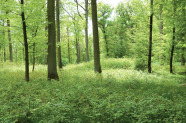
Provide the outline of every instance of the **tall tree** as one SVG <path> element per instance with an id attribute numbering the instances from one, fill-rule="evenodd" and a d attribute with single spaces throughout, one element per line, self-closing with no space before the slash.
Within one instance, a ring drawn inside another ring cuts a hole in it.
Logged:
<path id="1" fill-rule="evenodd" d="M 59 80 L 59 78 L 57 72 L 56 57 L 56 35 L 55 20 L 55 0 L 47 0 L 48 4 L 47 3 L 47 8 L 48 24 L 48 80 L 55 79 L 55 80 Z"/>
<path id="2" fill-rule="evenodd" d="M 175 45 L 175 21 L 174 23 L 175 19 L 175 15 L 176 9 L 175 3 L 176 5 L 175 0 L 173 0 L 173 23 L 172 34 L 173 32 L 172 43 L 171 51 L 170 60 L 170 73 L 173 73 L 173 57 Z"/>
<path id="3" fill-rule="evenodd" d="M 149 42 L 149 49 L 148 62 L 148 72 L 151 73 L 151 63 L 152 49 L 152 33 L 153 19 L 153 0 L 151 0 L 150 4 L 151 6 L 150 5 L 151 10 L 150 21 L 150 29 Z"/>
<path id="4" fill-rule="evenodd" d="M 59 0 L 56 0 L 56 21 L 57 25 L 56 23 L 57 31 L 57 42 L 59 46 L 58 47 L 58 67 L 61 68 L 62 68 L 62 64 L 61 51 L 61 47 L 59 43 L 60 43 L 60 11 L 59 4 Z"/>
<path id="5" fill-rule="evenodd" d="M 10 60 L 12 63 L 13 61 L 13 50 L 12 45 L 11 36 L 10 23 L 10 19 L 8 17 L 7 19 L 8 33 L 9 46 Z M 7 10 L 6 14 L 8 15 L 9 12 Z"/>
<path id="6" fill-rule="evenodd" d="M 22 10 L 22 14 L 21 12 L 22 21 L 23 29 L 24 40 L 25 54 L 25 79 L 28 83 L 29 79 L 29 57 L 28 52 L 29 54 L 28 49 L 27 34 L 26 24 L 24 10 L 24 0 L 21 0 L 21 2 L 22 8 L 21 6 Z"/>
<path id="7" fill-rule="evenodd" d="M 111 6 L 108 4 L 106 4 L 100 3 L 100 7 L 99 8 L 101 9 L 98 9 L 99 13 L 99 26 L 101 29 L 104 36 L 105 43 L 106 49 L 106 55 L 108 58 L 109 54 L 109 43 L 107 37 L 108 33 L 107 35 L 108 20 L 111 15 L 113 10 Z"/>
<path id="8" fill-rule="evenodd" d="M 102 72 L 101 68 L 100 59 L 100 55 L 99 42 L 98 27 L 97 11 L 97 0 L 91 0 L 92 12 L 92 16 L 93 32 L 93 36 L 94 52 L 94 68 L 95 72 L 101 73 Z"/>
<path id="9" fill-rule="evenodd" d="M 85 37 L 86 51 L 86 60 L 89 61 L 90 60 L 89 57 L 88 42 L 88 0 L 85 0 L 85 17 L 86 21 L 85 32 Z"/>

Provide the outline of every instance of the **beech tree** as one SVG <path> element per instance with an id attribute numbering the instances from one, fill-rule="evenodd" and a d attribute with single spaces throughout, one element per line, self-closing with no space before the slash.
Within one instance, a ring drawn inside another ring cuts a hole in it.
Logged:
<path id="1" fill-rule="evenodd" d="M 150 27 L 149 30 L 150 28 L 149 42 L 149 49 L 148 62 L 148 72 L 151 73 L 151 62 L 152 48 L 152 33 L 153 19 L 153 0 L 151 0 L 150 4 L 151 4 L 150 8 L 151 8 L 150 23 Z"/>
<path id="2" fill-rule="evenodd" d="M 57 72 L 56 57 L 56 35 L 55 20 L 55 0 L 47 0 L 47 9 L 48 25 L 48 80 L 55 79 L 55 80 L 59 80 L 59 78 Z"/>
<path id="3" fill-rule="evenodd" d="M 98 27 L 97 11 L 97 0 L 91 0 L 92 12 L 92 16 L 93 32 L 93 36 L 94 52 L 94 68 L 95 72 L 101 73 L 102 72 L 101 68 L 100 59 L 100 55 L 99 42 Z"/>
<path id="4" fill-rule="evenodd" d="M 25 54 L 25 80 L 28 81 L 29 81 L 29 56 L 28 52 L 29 54 L 28 50 L 28 46 L 27 35 L 27 31 L 25 18 L 24 9 L 24 2 L 25 1 L 21 0 L 21 3 L 22 7 L 21 5 L 22 10 L 21 15 L 22 19 L 23 31 L 24 40 Z"/>
<path id="5" fill-rule="evenodd" d="M 60 5 L 59 0 L 56 0 L 56 20 L 57 34 L 56 32 L 57 36 L 57 42 L 59 46 L 58 47 L 58 64 L 59 68 L 62 68 L 62 64 L 61 51 L 61 47 L 59 43 L 61 42 L 60 39 L 60 10 L 59 3 Z"/>

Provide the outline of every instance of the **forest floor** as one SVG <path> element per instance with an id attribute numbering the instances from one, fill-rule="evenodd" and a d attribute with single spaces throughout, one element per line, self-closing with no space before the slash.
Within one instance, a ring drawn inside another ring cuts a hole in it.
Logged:
<path id="1" fill-rule="evenodd" d="M 43 65 L 36 65 L 36 68 L 34 72 L 30 72 L 30 82 L 28 83 L 24 81 L 24 65 L 22 64 L 1 63 L 0 72 L 0 123 L 12 123 L 10 122 L 24 123 L 28 122 L 35 123 L 42 122 L 42 123 L 78 122 L 92 123 L 97 122 L 107 122 L 126 123 L 137 122 L 139 123 L 146 122 L 186 123 L 186 87 L 182 85 L 186 82 L 185 68 L 178 64 L 176 64 L 175 74 L 169 74 L 168 65 L 162 66 L 154 63 L 152 68 L 154 72 L 151 75 L 146 72 L 134 70 L 134 62 L 130 59 L 103 59 L 102 64 L 103 73 L 100 75 L 94 73 L 93 65 L 93 61 L 76 65 L 68 65 L 58 72 L 60 79 L 59 81 L 52 80 L 47 82 L 47 66 Z"/>

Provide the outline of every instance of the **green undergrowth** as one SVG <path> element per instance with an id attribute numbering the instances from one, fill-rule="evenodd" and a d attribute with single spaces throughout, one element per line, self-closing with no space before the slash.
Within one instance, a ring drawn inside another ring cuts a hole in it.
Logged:
<path id="1" fill-rule="evenodd" d="M 60 79 L 59 81 L 52 80 L 47 82 L 47 66 L 41 65 L 37 65 L 35 71 L 30 73 L 30 82 L 28 83 L 24 81 L 24 65 L 20 64 L 5 64 L 1 65 L 0 74 L 0 122 L 5 123 L 9 123 L 13 122 L 22 123 L 30 122 L 31 123 L 43 123 L 78 122 L 90 123 L 99 122 L 133 123 L 186 123 L 186 95 L 185 86 L 181 86 L 186 82 L 186 76 L 178 74 L 169 74 L 165 66 L 165 72 L 160 70 L 151 74 L 145 72 L 133 70 L 134 67 L 133 60 L 129 59 L 106 59 L 101 61 L 103 72 L 101 75 L 93 73 L 93 62 L 86 63 L 82 63 L 78 65 L 68 65 L 58 72 Z M 158 70 L 158 65 L 156 69 Z"/>

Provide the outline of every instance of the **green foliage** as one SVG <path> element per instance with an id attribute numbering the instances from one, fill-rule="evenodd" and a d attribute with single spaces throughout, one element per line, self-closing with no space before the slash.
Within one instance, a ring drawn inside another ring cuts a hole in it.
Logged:
<path id="1" fill-rule="evenodd" d="M 156 74 L 150 74 L 139 71 L 131 70 L 134 66 L 133 60 L 124 58 L 125 59 L 101 59 L 103 71 L 102 75 L 95 74 L 93 68 L 93 61 L 76 65 L 69 65 L 64 67 L 62 71 L 58 71 L 60 77 L 60 81 L 47 81 L 46 76 L 47 67 L 43 65 L 36 65 L 35 71 L 30 73 L 31 82 L 27 83 L 24 80 L 24 65 L 8 63 L 4 64 L 1 63 L 0 75 L 0 121 L 3 122 L 60 122 L 139 122 L 137 123 L 146 122 L 167 122 L 172 123 L 185 122 L 186 107 L 185 100 L 185 87 L 180 85 L 185 82 L 185 76 L 179 75 L 173 75 L 168 73 L 162 73 L 162 71 L 168 71 L 168 69 L 161 70 Z M 153 65 L 158 70 L 163 66 Z M 178 68 L 182 66 L 177 66 Z"/>

